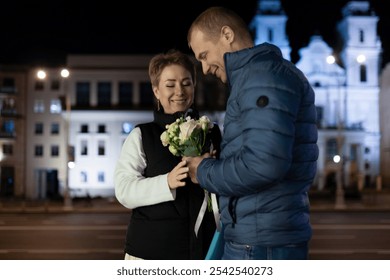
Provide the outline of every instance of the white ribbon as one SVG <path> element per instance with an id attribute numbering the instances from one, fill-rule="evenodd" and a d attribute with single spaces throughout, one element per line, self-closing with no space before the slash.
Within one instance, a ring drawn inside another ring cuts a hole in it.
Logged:
<path id="1" fill-rule="evenodd" d="M 203 190 L 205 194 L 203 202 L 196 221 L 194 230 L 196 235 L 197 236 L 200 226 L 205 214 L 208 205 L 209 197 L 209 193 L 207 190 Z M 211 198 L 212 208 L 216 225 L 217 231 L 220 231 L 221 229 L 220 219 L 220 215 L 217 201 L 215 193 L 211 193 Z"/>

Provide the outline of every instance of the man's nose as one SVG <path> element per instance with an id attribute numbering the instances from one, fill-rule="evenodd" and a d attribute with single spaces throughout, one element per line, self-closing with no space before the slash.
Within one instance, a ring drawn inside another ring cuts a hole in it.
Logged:
<path id="1" fill-rule="evenodd" d="M 209 73 L 210 69 L 209 65 L 205 62 L 202 62 L 202 70 L 204 75 L 207 75 Z"/>

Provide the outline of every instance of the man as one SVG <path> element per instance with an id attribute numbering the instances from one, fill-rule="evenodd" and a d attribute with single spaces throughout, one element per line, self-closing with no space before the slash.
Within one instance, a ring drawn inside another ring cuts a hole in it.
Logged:
<path id="1" fill-rule="evenodd" d="M 188 42 L 197 60 L 201 62 L 204 75 L 213 74 L 229 86 L 230 94 L 227 104 L 220 158 L 216 159 L 207 154 L 200 157 L 185 157 L 191 179 L 209 191 L 219 195 L 219 203 L 226 242 L 222 259 L 308 259 L 308 244 L 312 235 L 308 191 L 312 184 L 316 171 L 318 154 L 317 139 L 316 114 L 313 90 L 301 71 L 290 62 L 284 59 L 280 51 L 276 46 L 266 43 L 255 46 L 245 23 L 239 16 L 232 11 L 222 7 L 212 7 L 200 14 L 192 24 L 188 32 Z"/>

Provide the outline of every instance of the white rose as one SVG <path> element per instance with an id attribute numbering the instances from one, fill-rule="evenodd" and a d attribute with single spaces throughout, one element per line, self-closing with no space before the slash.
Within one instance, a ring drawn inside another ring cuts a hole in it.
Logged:
<path id="1" fill-rule="evenodd" d="M 169 132 L 165 131 L 161 134 L 160 139 L 161 140 L 164 147 L 166 147 L 169 143 L 169 138 L 168 133 Z"/>
<path id="2" fill-rule="evenodd" d="M 173 155 L 177 155 L 178 153 L 177 149 L 173 146 L 171 145 L 169 146 L 169 150 Z"/>
<path id="3" fill-rule="evenodd" d="M 179 136 L 182 143 L 183 143 L 188 140 L 195 129 L 197 128 L 198 124 L 195 120 L 191 119 L 187 119 L 187 121 L 181 124 L 180 127 L 180 134 Z"/>
<path id="4" fill-rule="evenodd" d="M 207 131 L 207 130 L 212 128 L 213 126 L 213 124 L 207 116 L 203 116 L 199 119 L 200 125 L 201 123 L 202 130 Z"/>

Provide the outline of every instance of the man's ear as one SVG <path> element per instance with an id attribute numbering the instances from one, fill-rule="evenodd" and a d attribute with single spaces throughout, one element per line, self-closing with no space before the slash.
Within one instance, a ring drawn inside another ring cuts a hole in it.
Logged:
<path id="1" fill-rule="evenodd" d="M 221 34 L 224 40 L 226 40 L 230 43 L 233 42 L 234 38 L 234 31 L 228 26 L 223 26 L 221 29 Z"/>

